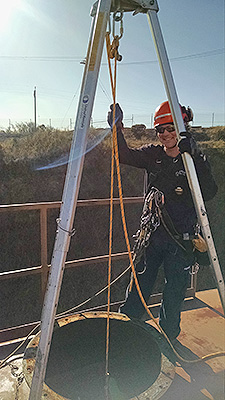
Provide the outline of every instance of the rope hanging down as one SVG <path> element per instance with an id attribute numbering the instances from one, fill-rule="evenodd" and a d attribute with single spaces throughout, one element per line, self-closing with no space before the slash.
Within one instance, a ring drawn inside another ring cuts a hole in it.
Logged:
<path id="1" fill-rule="evenodd" d="M 117 58 L 117 54 L 119 43 L 118 36 L 115 44 L 115 37 L 111 46 L 110 41 L 110 35 L 107 31 L 106 37 L 106 41 L 108 60 L 112 92 L 114 108 L 113 106 L 113 127 L 112 144 L 111 167 L 111 176 L 110 199 L 110 209 L 109 232 L 109 251 L 108 274 L 108 285 L 107 308 L 107 316 L 106 339 L 106 364 L 105 368 L 106 382 L 106 399 L 109 400 L 109 341 L 110 309 L 111 287 L 111 277 L 112 255 L 113 229 L 113 202 L 114 180 L 114 166 L 115 168 L 114 159 L 115 144 L 114 142 L 116 133 L 115 116 L 116 89 L 116 72 Z M 113 78 L 110 60 L 111 58 L 115 58 L 114 67 L 114 80 Z"/>
<path id="2" fill-rule="evenodd" d="M 123 228 L 129 259 L 130 265 L 132 272 L 133 278 L 136 285 L 139 296 L 146 311 L 150 317 L 158 327 L 160 331 L 166 338 L 173 348 L 172 344 L 170 343 L 169 339 L 160 326 L 150 311 L 146 303 L 141 291 L 134 266 L 135 254 L 133 258 L 129 240 L 126 222 L 123 198 L 122 185 L 120 169 L 118 149 L 117 136 L 117 130 L 115 122 L 115 115 L 116 93 L 116 75 L 117 57 L 115 57 L 114 66 L 114 80 L 113 77 L 112 70 L 110 61 L 111 57 L 111 47 L 109 34 L 107 31 L 106 37 L 106 41 L 108 60 L 109 70 L 111 85 L 113 101 L 113 119 L 112 142 L 112 149 L 111 172 L 111 184 L 112 186 L 114 183 L 113 175 L 114 177 L 114 158 L 115 158 L 118 186 L 120 206 L 121 212 L 121 216 Z M 108 278 L 108 309 L 107 326 L 106 349 L 106 376 L 109 376 L 108 366 L 109 350 L 109 314 L 110 292 L 111 261 L 112 247 L 112 233 L 113 211 L 112 213 L 113 205 L 113 189 L 111 185 L 111 187 L 110 210 L 109 245 L 109 255 Z M 179 357 L 178 352 L 177 355 Z"/>

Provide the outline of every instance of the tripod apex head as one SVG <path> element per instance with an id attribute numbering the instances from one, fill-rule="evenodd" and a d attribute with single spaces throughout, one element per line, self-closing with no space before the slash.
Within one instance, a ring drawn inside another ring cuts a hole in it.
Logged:
<path id="1" fill-rule="evenodd" d="M 128 12 L 134 12 L 134 16 L 138 13 L 145 13 L 149 10 L 159 11 L 157 0 L 112 0 L 112 2 L 110 12 L 115 12 L 119 11 Z M 90 14 L 93 18 L 96 14 L 99 1 L 96 1 L 93 5 Z"/>

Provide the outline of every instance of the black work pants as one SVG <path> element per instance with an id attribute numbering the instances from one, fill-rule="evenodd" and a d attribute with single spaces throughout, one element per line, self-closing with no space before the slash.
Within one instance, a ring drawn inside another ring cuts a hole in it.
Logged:
<path id="1" fill-rule="evenodd" d="M 194 261 L 192 254 L 188 254 L 167 235 L 161 228 L 153 233 L 149 245 L 146 249 L 145 254 L 137 265 L 136 269 L 138 280 L 143 296 L 147 302 L 149 297 L 152 292 L 154 284 L 156 280 L 159 268 L 163 263 L 165 276 L 165 286 L 163 292 L 163 297 L 160 309 L 159 321 L 160 325 L 171 340 L 175 338 L 180 334 L 180 314 L 182 305 L 189 282 L 189 274 L 190 268 Z M 121 306 L 119 311 L 131 317 L 140 319 L 143 315 L 145 310 L 138 295 L 135 283 L 133 281 L 132 290 L 129 292 L 129 285 L 127 289 L 127 295 L 125 303 Z"/>

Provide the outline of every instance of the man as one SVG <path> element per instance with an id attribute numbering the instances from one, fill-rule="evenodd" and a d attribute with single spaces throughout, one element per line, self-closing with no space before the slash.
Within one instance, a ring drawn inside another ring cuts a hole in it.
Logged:
<path id="1" fill-rule="evenodd" d="M 146 301 L 152 292 L 159 268 L 163 263 L 165 276 L 165 284 L 162 303 L 160 308 L 159 323 L 172 342 L 180 334 L 180 313 L 189 280 L 190 267 L 195 263 L 195 256 L 192 245 L 192 240 L 197 233 L 197 218 L 184 167 L 182 160 L 181 153 L 186 152 L 190 153 L 193 158 L 204 199 L 209 200 L 213 198 L 218 190 L 211 173 L 210 166 L 205 156 L 198 148 L 194 140 L 188 131 L 188 123 L 194 118 L 190 108 L 181 107 L 182 115 L 187 131 L 185 137 L 178 143 L 172 116 L 167 100 L 156 109 L 154 119 L 154 126 L 161 145 L 150 144 L 139 148 L 129 148 L 123 134 L 123 113 L 120 106 L 116 103 L 116 122 L 120 163 L 129 165 L 147 170 L 148 185 L 139 234 L 137 238 L 136 249 L 137 249 L 136 270 L 142 293 Z M 144 312 L 144 308 L 140 300 L 135 286 L 131 280 L 124 305 L 119 310 L 132 318 L 141 318 Z M 108 115 L 108 122 L 112 128 L 113 106 Z M 144 244 L 140 245 L 141 231 L 145 232 Z M 148 229 L 146 236 L 146 225 Z"/>

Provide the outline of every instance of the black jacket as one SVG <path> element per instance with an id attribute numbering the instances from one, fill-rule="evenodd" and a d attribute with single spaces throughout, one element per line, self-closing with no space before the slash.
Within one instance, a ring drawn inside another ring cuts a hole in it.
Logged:
<path id="1" fill-rule="evenodd" d="M 196 223 L 196 214 L 183 163 L 181 154 L 174 158 L 168 156 L 161 145 L 155 145 L 151 144 L 138 148 L 133 149 L 128 147 L 122 132 L 120 129 L 117 133 L 119 150 L 119 158 L 121 163 L 144 169 L 148 172 L 148 189 L 154 186 L 164 193 L 165 199 L 165 207 L 171 218 L 175 227 L 179 233 L 187 232 L 192 233 L 194 224 Z M 212 199 L 215 195 L 217 191 L 217 187 L 211 173 L 210 165 L 204 154 L 200 153 L 194 158 L 194 162 L 203 197 L 205 201 Z"/>

